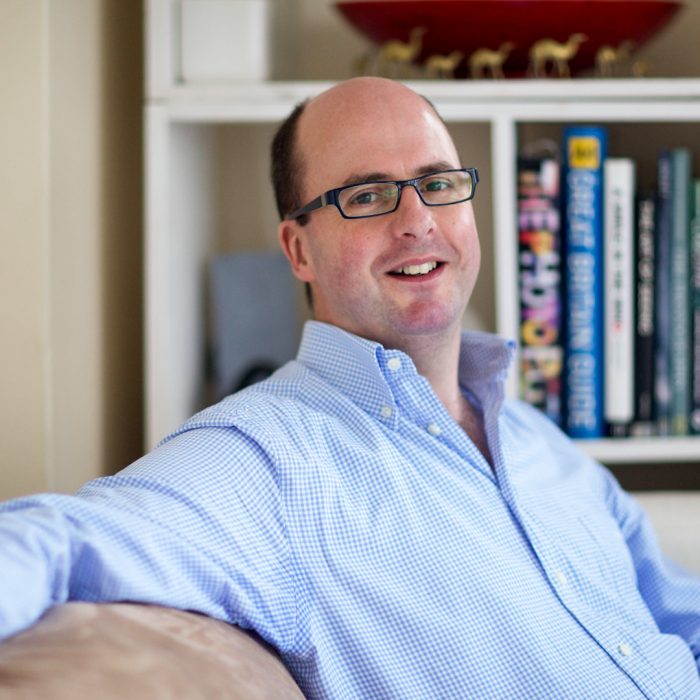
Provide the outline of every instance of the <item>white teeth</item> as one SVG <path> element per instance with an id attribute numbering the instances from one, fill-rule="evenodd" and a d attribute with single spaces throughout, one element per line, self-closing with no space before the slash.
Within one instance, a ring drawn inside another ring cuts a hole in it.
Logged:
<path id="1" fill-rule="evenodd" d="M 428 273 L 437 267 L 437 262 L 433 261 L 432 262 L 428 262 L 418 265 L 411 265 L 400 268 L 396 272 L 407 275 L 423 275 Z"/>

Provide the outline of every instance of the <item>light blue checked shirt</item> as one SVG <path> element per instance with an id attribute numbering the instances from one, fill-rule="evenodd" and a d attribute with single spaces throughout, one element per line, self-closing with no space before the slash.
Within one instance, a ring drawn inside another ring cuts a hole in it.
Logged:
<path id="1" fill-rule="evenodd" d="M 76 496 L 44 495 L 7 502 L 0 520 L 0 634 L 6 636 L 35 620 L 47 606 L 70 599 L 151 602 L 204 612 L 254 630 L 276 647 L 308 698 L 396 699 L 415 698 L 540 698 L 555 699 L 700 698 L 697 662 L 700 651 L 700 582 L 663 558 L 644 512 L 606 470 L 583 455 L 549 421 L 523 403 L 503 400 L 503 381 L 512 347 L 487 334 L 465 334 L 459 374 L 466 396 L 482 409 L 494 470 L 448 413 L 406 355 L 317 322 L 308 323 L 298 358 L 269 379 L 196 415 L 153 452 L 115 476 L 88 483 Z"/>

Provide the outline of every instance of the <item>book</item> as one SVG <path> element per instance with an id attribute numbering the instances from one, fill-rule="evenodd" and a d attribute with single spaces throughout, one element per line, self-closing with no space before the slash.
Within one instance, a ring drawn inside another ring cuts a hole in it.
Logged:
<path id="1" fill-rule="evenodd" d="M 690 228 L 689 197 L 691 177 L 691 154 L 688 148 L 678 148 L 671 151 L 671 246 L 670 269 L 670 318 L 671 334 L 669 340 L 670 410 L 670 430 L 672 435 L 686 435 L 688 431 L 688 420 L 690 412 L 691 373 L 690 350 L 690 313 L 689 309 L 690 277 Z"/>
<path id="2" fill-rule="evenodd" d="M 609 435 L 619 437 L 627 435 L 634 416 L 634 339 L 635 333 L 634 304 L 634 212 L 636 166 L 630 158 L 607 158 L 604 163 L 603 183 L 604 187 L 603 205 L 604 210 L 604 414 Z"/>
<path id="3" fill-rule="evenodd" d="M 561 380 L 563 357 L 561 330 L 561 293 L 560 190 L 560 170 L 558 156 L 547 149 L 542 153 L 527 148 L 518 160 L 518 210 L 520 321 L 520 397 L 539 409 L 558 425 L 562 423 L 561 398 Z"/>
<path id="4" fill-rule="evenodd" d="M 655 329 L 654 355 L 655 359 L 654 374 L 654 414 L 655 432 L 661 436 L 670 435 L 671 409 L 670 368 L 670 345 L 671 328 L 670 305 L 671 213 L 671 156 L 669 151 L 662 151 L 657 158 L 657 185 L 655 255 Z"/>
<path id="5" fill-rule="evenodd" d="M 565 127 L 563 138 L 564 169 L 563 174 L 563 211 L 565 272 L 564 297 L 565 317 L 564 330 L 564 426 L 569 435 L 575 438 L 595 438 L 604 435 L 603 376 L 603 212 L 602 205 L 603 183 L 603 165 L 607 149 L 607 132 L 602 126 L 575 126 Z"/>
<path id="6" fill-rule="evenodd" d="M 691 407 L 689 425 L 690 432 L 694 434 L 700 434 L 700 179 L 695 179 L 692 184 L 691 195 L 691 207 L 692 213 L 690 229 L 691 245 L 691 311 L 692 315 L 691 336 L 691 360 L 692 364 L 691 387 Z"/>
<path id="7" fill-rule="evenodd" d="M 654 308 L 655 286 L 654 261 L 655 255 L 655 195 L 646 194 L 639 197 L 637 208 L 637 231 L 635 245 L 636 276 L 635 339 L 635 417 L 631 433 L 636 436 L 649 436 L 653 434 L 654 406 L 654 347 L 655 317 Z"/>

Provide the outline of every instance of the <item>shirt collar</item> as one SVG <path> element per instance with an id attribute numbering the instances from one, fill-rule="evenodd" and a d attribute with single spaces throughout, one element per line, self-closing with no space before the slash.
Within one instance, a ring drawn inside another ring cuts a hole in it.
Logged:
<path id="1" fill-rule="evenodd" d="M 396 421 L 395 400 L 388 376 L 391 358 L 399 358 L 402 372 L 417 374 L 414 364 L 409 356 L 398 350 L 384 348 L 380 343 L 362 338 L 332 325 L 316 321 L 306 321 L 297 359 L 303 365 L 348 396 L 364 409 L 371 413 L 386 412 L 387 407 L 392 410 L 388 423 Z M 462 335 L 459 365 L 459 380 L 462 387 L 471 389 L 478 398 L 487 384 L 504 380 L 512 360 L 515 344 L 490 333 L 465 330 Z"/>

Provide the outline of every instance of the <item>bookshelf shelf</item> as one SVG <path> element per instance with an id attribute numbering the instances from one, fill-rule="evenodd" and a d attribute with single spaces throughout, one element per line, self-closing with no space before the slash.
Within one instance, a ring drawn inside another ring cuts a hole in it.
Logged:
<path id="1" fill-rule="evenodd" d="M 692 437 L 678 437 L 658 438 L 651 437 L 647 438 L 632 438 L 589 440 L 580 440 L 576 443 L 590 456 L 608 465 L 624 464 L 628 463 L 643 464 L 698 462 L 700 458 L 700 438 Z"/>
<path id="2" fill-rule="evenodd" d="M 230 193 L 221 183 L 243 168 L 255 191 L 239 195 L 252 215 L 263 246 L 275 247 L 275 221 L 267 175 L 267 145 L 275 123 L 282 119 L 296 103 L 329 87 L 331 83 L 299 81 L 228 85 L 186 86 L 151 79 L 145 106 L 146 134 L 146 267 L 146 411 L 148 447 L 154 444 L 204 403 L 206 334 L 203 270 L 212 253 L 236 245 L 235 207 L 227 203 Z M 610 123 L 622 133 L 639 125 L 662 125 L 666 133 L 700 126 L 700 79 L 576 80 L 450 81 L 416 81 L 409 84 L 430 99 L 457 134 L 458 146 L 467 160 L 477 159 L 484 182 L 476 215 L 484 246 L 484 274 L 493 280 L 481 295 L 486 298 L 486 327 L 509 337 L 518 337 L 516 203 L 516 155 L 520 130 L 531 125 L 553 125 L 579 121 Z M 607 464 L 668 461 L 700 463 L 700 438 L 581 441 L 583 449 Z M 700 138 L 689 144 L 700 163 Z M 516 376 L 510 376 L 508 392 L 516 394 Z M 246 219 L 239 229 L 252 227 Z"/>

